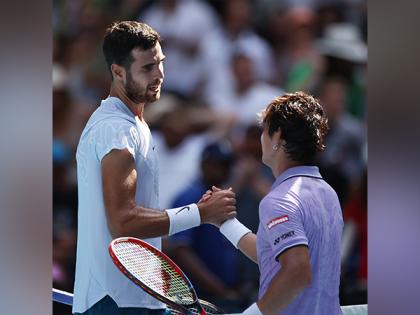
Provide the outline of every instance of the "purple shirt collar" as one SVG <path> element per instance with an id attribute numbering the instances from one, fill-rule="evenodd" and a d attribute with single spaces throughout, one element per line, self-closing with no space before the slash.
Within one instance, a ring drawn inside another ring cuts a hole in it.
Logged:
<path id="1" fill-rule="evenodd" d="M 290 178 L 295 177 L 301 176 L 306 177 L 310 177 L 315 178 L 322 179 L 322 177 L 317 166 L 295 166 L 297 167 L 292 167 L 287 169 L 277 177 L 271 188 L 271 190 Z"/>

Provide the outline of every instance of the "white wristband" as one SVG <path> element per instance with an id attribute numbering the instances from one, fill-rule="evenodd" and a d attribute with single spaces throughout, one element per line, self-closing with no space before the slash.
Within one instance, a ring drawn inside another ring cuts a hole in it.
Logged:
<path id="1" fill-rule="evenodd" d="M 253 303 L 252 305 L 245 310 L 243 311 L 242 315 L 263 315 L 258 306 L 257 303 Z"/>
<path id="2" fill-rule="evenodd" d="M 239 221 L 235 218 L 227 220 L 220 226 L 220 232 L 237 248 L 240 240 L 243 236 L 251 232 L 251 230 L 246 227 Z"/>
<path id="3" fill-rule="evenodd" d="M 166 209 L 169 219 L 170 224 L 169 231 L 168 235 L 172 235 L 190 228 L 197 226 L 201 224 L 201 219 L 199 211 L 197 205 L 193 203 L 182 207 L 170 209 Z"/>

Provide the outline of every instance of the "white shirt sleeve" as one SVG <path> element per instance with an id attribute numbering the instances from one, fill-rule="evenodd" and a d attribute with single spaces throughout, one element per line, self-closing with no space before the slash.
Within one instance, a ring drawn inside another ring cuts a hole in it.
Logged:
<path id="1" fill-rule="evenodd" d="M 101 123 L 96 130 L 94 138 L 95 140 L 95 150 L 99 161 L 112 150 L 115 149 L 121 150 L 126 149 L 130 152 L 136 161 L 136 152 L 138 152 L 139 144 L 139 136 L 137 128 L 132 124 L 128 122 L 114 121 L 106 121 L 108 122 Z"/>

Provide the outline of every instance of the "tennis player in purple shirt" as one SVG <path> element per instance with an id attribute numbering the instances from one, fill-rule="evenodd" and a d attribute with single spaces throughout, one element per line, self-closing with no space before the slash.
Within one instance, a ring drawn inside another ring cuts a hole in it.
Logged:
<path id="1" fill-rule="evenodd" d="M 259 217 L 260 221 L 257 236 L 235 219 L 226 220 L 220 227 L 220 231 L 240 250 L 259 265 L 260 273 L 260 286 L 258 300 L 242 313 L 248 315 L 341 315 L 339 300 L 340 254 L 340 244 L 343 225 L 342 213 L 336 193 L 322 178 L 316 166 L 310 166 L 316 153 L 324 149 L 323 141 L 328 128 L 323 109 L 315 98 L 302 92 L 291 93 L 274 99 L 261 114 L 264 129 L 261 138 L 263 157 L 263 163 L 270 167 L 276 179 L 269 193 L 262 200 L 259 207 Z"/>

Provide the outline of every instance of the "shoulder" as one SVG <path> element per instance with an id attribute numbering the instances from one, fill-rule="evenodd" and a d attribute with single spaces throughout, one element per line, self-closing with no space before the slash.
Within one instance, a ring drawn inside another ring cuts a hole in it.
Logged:
<path id="1" fill-rule="evenodd" d="M 112 118 L 101 120 L 96 126 L 93 131 L 96 133 L 99 138 L 112 140 L 115 139 L 126 138 L 133 141 L 133 142 L 138 143 L 140 138 L 138 129 L 134 123 L 118 117 L 112 117 Z"/>
<path id="2" fill-rule="evenodd" d="M 262 200 L 260 204 L 260 210 L 266 215 L 271 216 L 274 214 L 287 214 L 294 213 L 298 212 L 302 205 L 298 194 L 292 189 L 290 184 L 280 184 L 268 193 Z"/>
<path id="3" fill-rule="evenodd" d="M 94 144 L 95 150 L 100 160 L 113 149 L 128 149 L 132 156 L 135 157 L 135 153 L 140 146 L 141 140 L 141 136 L 134 123 L 118 117 L 111 117 L 113 118 L 104 119 L 97 123 L 92 129 L 89 136 Z"/>

